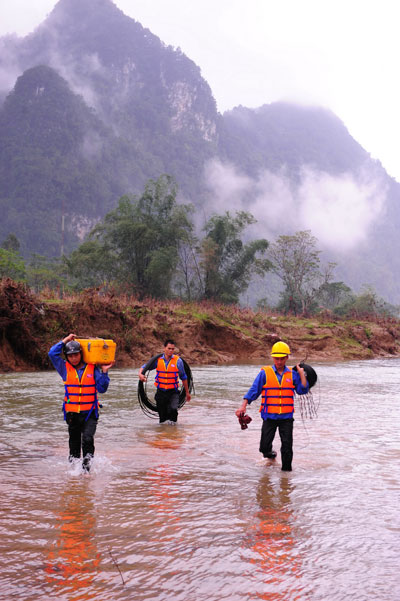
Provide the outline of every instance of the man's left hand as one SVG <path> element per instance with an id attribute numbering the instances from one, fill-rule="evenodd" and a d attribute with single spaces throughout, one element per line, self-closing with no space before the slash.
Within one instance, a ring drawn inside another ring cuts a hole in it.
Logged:
<path id="1" fill-rule="evenodd" d="M 106 374 L 111 367 L 115 364 L 115 361 L 112 362 L 101 366 L 102 373 L 104 373 Z"/>

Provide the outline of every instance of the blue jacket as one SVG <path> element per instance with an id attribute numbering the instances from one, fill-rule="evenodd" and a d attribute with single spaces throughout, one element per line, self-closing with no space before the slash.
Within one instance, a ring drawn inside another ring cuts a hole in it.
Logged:
<path id="1" fill-rule="evenodd" d="M 62 340 L 51 347 L 48 355 L 54 367 L 64 381 L 66 378 L 66 372 L 65 361 L 62 355 L 64 345 Z M 108 373 L 103 373 L 96 365 L 94 373 L 96 388 L 99 393 L 103 393 L 107 391 L 110 380 Z M 79 378 L 81 380 L 86 365 L 85 363 L 83 367 L 77 370 Z"/>
<path id="2" fill-rule="evenodd" d="M 266 377 L 265 372 L 262 368 L 250 388 L 244 397 L 248 402 L 250 404 L 259 397 L 266 382 Z M 296 370 L 292 370 L 293 384 L 294 385 L 296 394 L 300 395 L 309 393 L 309 384 L 305 387 L 302 385 L 300 376 Z M 293 418 L 293 412 L 284 414 L 274 414 L 266 412 L 262 414 L 262 419 L 284 419 Z M 272 367 L 278 379 L 279 383 L 281 383 L 282 377 L 277 371 L 274 364 Z M 285 366 L 283 373 L 290 371 L 290 369 Z"/>

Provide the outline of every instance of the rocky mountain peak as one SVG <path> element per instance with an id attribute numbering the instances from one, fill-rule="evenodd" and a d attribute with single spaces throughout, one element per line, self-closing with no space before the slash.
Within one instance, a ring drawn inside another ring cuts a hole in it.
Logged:
<path id="1" fill-rule="evenodd" d="M 87 26 L 96 22 L 99 22 L 105 18 L 110 19 L 127 18 L 119 8 L 110 0 L 59 0 L 45 21 L 41 26 L 60 27 L 64 29 L 70 26 L 76 27 L 80 25 Z"/>

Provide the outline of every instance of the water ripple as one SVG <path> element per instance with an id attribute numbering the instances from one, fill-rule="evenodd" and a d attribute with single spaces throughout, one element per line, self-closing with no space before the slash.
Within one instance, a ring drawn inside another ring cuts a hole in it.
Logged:
<path id="1" fill-rule="evenodd" d="M 400 411 L 397 400 L 399 359 L 316 365 L 319 379 L 314 398 L 318 405 L 318 419 L 304 421 L 296 414 L 294 437 L 294 472 L 282 474 L 279 459 L 271 465 L 258 454 L 260 427 L 257 402 L 248 410 L 254 419 L 248 430 L 242 432 L 233 413 L 257 373 L 257 365 L 194 368 L 196 395 L 181 411 L 177 428 L 162 426 L 144 416 L 136 402 L 137 370 L 114 370 L 97 431 L 95 460 L 90 474 L 83 474 L 79 460 L 72 465 L 67 462 L 67 432 L 61 411 L 62 386 L 56 373 L 0 375 L 0 477 L 0 592 L 2 597 L 24 601 L 58 600 L 134 601 L 252 601 L 260 599 L 271 601 L 397 601 L 400 596 L 398 578 L 400 459 L 398 428 Z"/>

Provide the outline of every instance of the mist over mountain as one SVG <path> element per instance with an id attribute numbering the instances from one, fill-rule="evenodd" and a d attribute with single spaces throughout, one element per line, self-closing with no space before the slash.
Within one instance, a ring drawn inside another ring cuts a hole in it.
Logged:
<path id="1" fill-rule="evenodd" d="M 176 48 L 167 45 L 133 19 L 126 16 L 109 0 L 59 0 L 53 11 L 33 33 L 25 37 L 7 36 L 0 39 L 0 202 L 0 243 L 11 231 L 18 236 L 25 256 L 35 251 L 52 257 L 75 248 L 95 223 L 115 206 L 122 194 L 142 192 L 145 182 L 166 172 L 174 177 L 179 185 L 181 199 L 195 204 L 199 226 L 214 211 L 249 209 L 258 220 L 253 232 L 269 239 L 303 229 L 311 229 L 329 259 L 340 263 L 336 275 L 355 288 L 365 283 L 374 285 L 379 293 L 393 302 L 400 302 L 400 285 L 393 276 L 399 269 L 398 235 L 400 187 L 350 135 L 343 123 L 330 110 L 276 102 L 253 110 L 241 106 L 220 115 L 210 88 L 197 65 Z M 61 232 L 63 214 L 66 230 Z"/>

